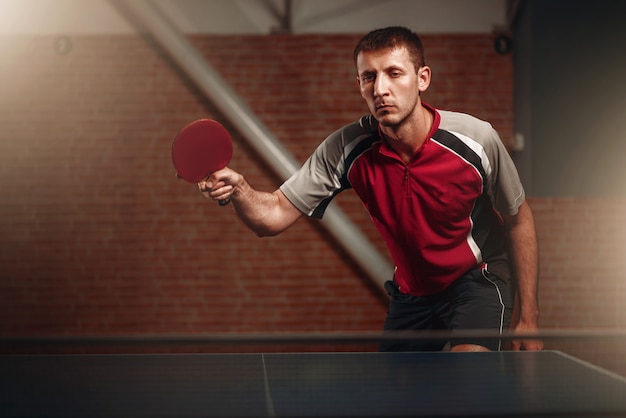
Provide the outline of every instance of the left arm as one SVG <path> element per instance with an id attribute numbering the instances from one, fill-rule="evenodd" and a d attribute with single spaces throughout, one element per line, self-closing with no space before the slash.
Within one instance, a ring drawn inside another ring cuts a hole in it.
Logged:
<path id="1" fill-rule="evenodd" d="M 539 314 L 538 301 L 538 257 L 537 242 L 533 215 L 528 203 L 524 201 L 516 215 L 509 215 L 503 216 L 506 225 L 513 271 L 517 281 L 517 288 L 519 299 L 519 319 L 515 327 L 515 331 L 530 333 L 537 331 Z M 543 349 L 543 342 L 539 340 L 522 340 L 513 342 L 513 350 L 539 350 Z"/>

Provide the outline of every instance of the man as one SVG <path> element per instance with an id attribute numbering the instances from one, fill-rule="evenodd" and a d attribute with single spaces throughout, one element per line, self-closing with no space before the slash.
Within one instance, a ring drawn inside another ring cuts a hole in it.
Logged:
<path id="1" fill-rule="evenodd" d="M 217 201 L 230 197 L 236 213 L 247 226 L 259 236 L 273 236 L 287 229 L 303 215 L 320 218 L 332 198 L 345 189 L 353 188 L 361 199 L 388 247 L 396 265 L 394 278 L 385 285 L 391 299 L 384 330 L 479 329 L 503 331 L 510 325 L 515 283 L 520 303 L 517 330 L 531 332 L 537 330 L 537 248 L 533 217 L 516 170 L 498 135 L 489 124 L 465 114 L 437 110 L 422 102 L 420 94 L 428 89 L 432 71 L 425 64 L 423 47 L 418 36 L 406 28 L 392 27 L 372 31 L 360 40 L 353 51 L 360 92 L 371 113 L 331 134 L 317 149 L 300 170 L 272 193 L 260 192 L 252 188 L 241 174 L 225 167 L 197 185 L 206 196 Z M 468 339 L 467 341 L 453 340 L 449 349 L 455 351 L 481 351 L 502 349 L 500 338 L 490 341 Z M 381 350 L 442 350 L 443 342 L 406 340 L 381 344 Z M 514 349 L 542 349 L 541 340 L 515 341 Z"/>

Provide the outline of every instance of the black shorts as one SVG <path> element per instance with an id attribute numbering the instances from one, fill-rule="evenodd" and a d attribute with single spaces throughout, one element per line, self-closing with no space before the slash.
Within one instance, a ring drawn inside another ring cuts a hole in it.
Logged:
<path id="1" fill-rule="evenodd" d="M 401 293 L 394 281 L 385 282 L 385 287 L 391 298 L 387 317 L 384 326 L 384 331 L 399 330 L 496 330 L 501 331 L 509 328 L 513 307 L 513 286 L 484 269 L 477 269 L 469 272 L 451 285 L 443 292 L 426 296 L 414 296 Z M 502 340 L 497 338 L 490 340 L 481 339 L 473 341 L 469 339 L 447 341 L 410 339 L 398 340 L 384 340 L 380 347 L 381 351 L 441 351 L 449 342 L 452 346 L 462 344 L 473 344 L 483 346 L 493 351 L 502 350 Z"/>

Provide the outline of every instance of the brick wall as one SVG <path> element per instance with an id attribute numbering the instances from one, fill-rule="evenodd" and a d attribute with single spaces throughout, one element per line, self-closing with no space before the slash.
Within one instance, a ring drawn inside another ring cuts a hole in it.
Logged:
<path id="1" fill-rule="evenodd" d="M 379 331 L 386 311 L 384 301 L 315 221 L 302 221 L 279 237 L 258 239 L 233 217 L 230 208 L 221 208 L 203 198 L 194 186 L 175 180 L 169 154 L 172 136 L 188 122 L 199 117 L 224 118 L 149 40 L 132 36 L 83 36 L 71 38 L 72 48 L 66 55 L 53 52 L 53 37 L 4 37 L 0 38 L 0 314 L 1 335 L 95 335 L 236 332 Z M 302 162 L 329 132 L 367 111 L 357 91 L 350 55 L 357 36 L 207 36 L 192 40 L 292 153 Z M 611 199 L 553 199 L 530 199 L 536 213 L 541 249 L 541 301 L 543 327 L 620 326 L 626 317 L 620 307 L 626 293 L 621 266 L 624 202 Z M 495 54 L 490 35 L 424 35 L 428 63 L 433 69 L 433 84 L 424 99 L 435 106 L 468 112 L 492 122 L 508 145 L 512 139 L 512 57 Z M 235 137 L 233 168 L 244 172 L 254 186 L 271 191 L 280 183 L 227 123 Z M 355 195 L 347 193 L 336 200 L 382 251 L 386 252 Z"/>
<path id="2" fill-rule="evenodd" d="M 546 328 L 557 329 L 581 329 L 603 331 L 609 336 L 612 330 L 623 329 L 626 322 L 626 274 L 623 267 L 623 260 L 626 249 L 626 222 L 626 199 L 606 198 L 549 198 L 543 199 L 531 198 L 530 203 L 534 211 L 538 235 L 540 258 L 540 289 L 541 325 Z M 547 348 L 559 349 L 626 375 L 626 341 L 622 339 L 602 338 L 549 341 Z"/>

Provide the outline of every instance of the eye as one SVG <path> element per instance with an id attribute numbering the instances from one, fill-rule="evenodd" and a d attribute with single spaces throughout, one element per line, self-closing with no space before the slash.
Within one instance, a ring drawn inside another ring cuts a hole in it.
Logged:
<path id="1" fill-rule="evenodd" d="M 370 73 L 366 74 L 363 74 L 360 78 L 362 83 L 370 83 L 374 81 L 375 79 L 375 75 Z"/>

